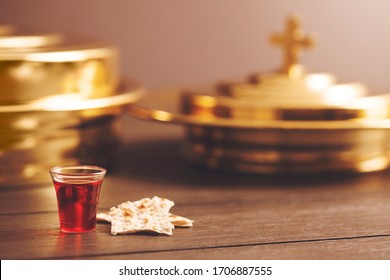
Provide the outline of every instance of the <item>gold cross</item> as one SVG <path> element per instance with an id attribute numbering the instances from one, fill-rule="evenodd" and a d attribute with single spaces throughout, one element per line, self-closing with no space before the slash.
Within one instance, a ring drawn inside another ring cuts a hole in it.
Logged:
<path id="1" fill-rule="evenodd" d="M 285 73 L 290 74 L 295 70 L 293 69 L 299 67 L 299 62 L 298 64 L 299 57 L 303 48 L 312 48 L 315 44 L 315 40 L 313 36 L 306 36 L 301 27 L 301 23 L 302 21 L 300 17 L 295 15 L 289 17 L 286 23 L 286 28 L 283 34 L 272 34 L 270 38 L 271 43 L 275 45 L 281 46 L 284 51 L 284 64 L 282 70 Z"/>

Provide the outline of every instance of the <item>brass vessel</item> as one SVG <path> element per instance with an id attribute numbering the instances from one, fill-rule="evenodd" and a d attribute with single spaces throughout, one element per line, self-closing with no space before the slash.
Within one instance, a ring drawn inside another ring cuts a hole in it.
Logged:
<path id="1" fill-rule="evenodd" d="M 93 164 L 108 167 L 120 140 L 120 118 L 129 104 L 138 100 L 145 92 L 133 81 L 120 81 L 118 69 L 118 51 L 111 45 L 84 38 L 75 38 L 59 34 L 20 34 L 10 28 L 0 28 L 0 67 L 0 186 L 33 185 L 51 181 L 47 171 L 54 165 L 75 164 Z"/>
<path id="2" fill-rule="evenodd" d="M 105 44 L 90 42 L 82 38 L 69 38 L 58 34 L 22 35 L 11 34 L 7 36 L 0 36 L 0 104 L 18 104 L 30 102 L 56 95 L 73 95 L 83 99 L 109 96 L 118 87 L 117 50 L 113 47 Z"/>
<path id="3" fill-rule="evenodd" d="M 271 42 L 282 47 L 284 59 L 279 72 L 255 75 L 242 82 L 223 83 L 204 89 L 181 90 L 168 92 L 164 98 L 172 100 L 178 107 L 175 111 L 153 103 L 156 96 L 152 95 L 129 107 L 129 114 L 137 118 L 184 125 L 186 133 L 183 147 L 184 155 L 187 161 L 195 165 L 224 170 L 270 174 L 302 174 L 332 172 L 367 172 L 386 169 L 389 165 L 390 140 L 389 135 L 390 122 L 389 95 L 372 96 L 364 85 L 360 83 L 341 84 L 336 82 L 336 78 L 328 73 L 308 73 L 303 66 L 299 64 L 299 57 L 303 49 L 312 47 L 316 39 L 302 31 L 300 17 L 292 16 L 287 20 L 285 32 L 271 36 Z"/>

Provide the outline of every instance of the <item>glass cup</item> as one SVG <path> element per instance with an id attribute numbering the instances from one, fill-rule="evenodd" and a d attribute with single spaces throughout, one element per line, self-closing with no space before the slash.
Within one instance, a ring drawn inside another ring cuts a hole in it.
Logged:
<path id="1" fill-rule="evenodd" d="M 104 168 L 86 165 L 78 165 L 73 166 L 60 166 L 50 169 L 50 174 L 52 178 L 56 192 L 60 227 L 61 232 L 74 233 L 87 232 L 95 230 L 96 226 L 96 215 L 101 187 L 106 171 Z"/>

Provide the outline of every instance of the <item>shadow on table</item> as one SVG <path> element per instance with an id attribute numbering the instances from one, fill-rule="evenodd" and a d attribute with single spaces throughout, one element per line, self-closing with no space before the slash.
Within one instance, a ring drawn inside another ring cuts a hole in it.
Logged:
<path id="1" fill-rule="evenodd" d="M 124 146 L 121 152 L 116 173 L 122 175 L 144 180 L 155 181 L 161 183 L 172 184 L 176 183 L 191 186 L 201 185 L 205 186 L 222 187 L 254 186 L 261 186 L 268 185 L 283 187 L 295 187 L 293 186 L 307 187 L 325 185 L 349 184 L 354 185 L 355 182 L 368 179 L 372 181 L 376 177 L 382 180 L 387 175 L 386 172 L 376 172 L 368 174 L 352 174 L 340 173 L 308 175 L 304 174 L 300 175 L 266 175 L 243 173 L 237 173 L 190 166 L 184 159 L 181 153 L 181 140 L 174 140 L 154 141 L 150 140 L 148 141 L 132 143 Z"/>

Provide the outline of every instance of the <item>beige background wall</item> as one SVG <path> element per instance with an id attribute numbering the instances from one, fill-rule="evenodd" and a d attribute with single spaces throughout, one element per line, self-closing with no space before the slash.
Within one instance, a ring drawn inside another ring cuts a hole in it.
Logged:
<path id="1" fill-rule="evenodd" d="M 318 48 L 305 54 L 303 60 L 310 71 L 327 71 L 335 73 L 341 81 L 363 81 L 375 92 L 390 92 L 390 0 L 334 0 L 320 1 L 298 0 L 139 0 L 63 0 L 59 1 L 47 0 L 0 0 L 0 21 L 37 30 L 49 30 L 93 36 L 109 41 L 118 46 L 121 51 L 121 70 L 123 76 L 135 78 L 149 88 L 156 88 L 176 86 L 188 86 L 218 81 L 227 78 L 240 78 L 254 72 L 270 71 L 279 66 L 281 58 L 280 51 L 269 47 L 267 39 L 270 32 L 282 30 L 285 17 L 292 12 L 304 13 L 306 31 L 316 31 L 320 36 L 320 44 Z"/>

